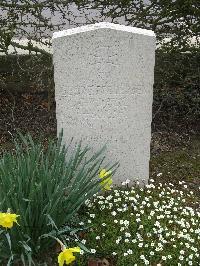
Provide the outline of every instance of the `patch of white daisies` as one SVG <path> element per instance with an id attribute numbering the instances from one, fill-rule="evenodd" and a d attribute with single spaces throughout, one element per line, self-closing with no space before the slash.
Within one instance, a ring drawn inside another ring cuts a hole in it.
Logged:
<path id="1" fill-rule="evenodd" d="M 85 237 L 82 241 L 88 248 L 92 246 L 91 253 L 95 253 L 95 257 L 113 257 L 117 266 L 129 265 L 133 266 L 148 265 L 175 265 L 179 266 L 186 265 L 200 265 L 200 217 L 199 204 L 193 192 L 189 190 L 184 182 L 180 182 L 182 188 L 178 191 L 172 183 L 166 184 L 156 184 L 152 178 L 147 186 L 141 188 L 138 183 L 130 187 L 128 186 L 129 180 L 123 183 L 123 188 L 114 189 L 108 193 L 96 195 L 92 200 L 86 202 L 88 210 L 85 219 L 79 224 L 89 229 Z"/>

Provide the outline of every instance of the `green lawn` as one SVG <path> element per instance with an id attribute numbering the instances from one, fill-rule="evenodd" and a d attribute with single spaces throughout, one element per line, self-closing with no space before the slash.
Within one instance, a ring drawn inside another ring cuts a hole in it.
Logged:
<path id="1" fill-rule="evenodd" d="M 175 150 L 162 152 L 159 154 L 151 156 L 150 167 L 150 176 L 156 179 L 161 180 L 167 181 L 172 180 L 183 180 L 200 184 L 200 139 L 194 139 L 187 147 L 177 148 Z"/>

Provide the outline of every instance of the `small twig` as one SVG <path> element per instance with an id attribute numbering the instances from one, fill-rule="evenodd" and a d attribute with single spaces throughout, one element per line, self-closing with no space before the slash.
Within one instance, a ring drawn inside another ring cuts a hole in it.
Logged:
<path id="1" fill-rule="evenodd" d="M 166 100 L 166 99 L 167 98 L 163 99 L 159 107 L 155 113 L 152 119 L 152 122 L 154 120 L 157 115 L 160 111 L 163 105 Z"/>

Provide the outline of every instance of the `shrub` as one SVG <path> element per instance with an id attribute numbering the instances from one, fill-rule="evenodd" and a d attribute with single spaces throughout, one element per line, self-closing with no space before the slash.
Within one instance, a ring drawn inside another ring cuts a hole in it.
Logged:
<path id="1" fill-rule="evenodd" d="M 71 145 L 67 146 L 62 145 L 62 134 L 57 141 L 50 141 L 46 149 L 43 147 L 42 142 L 34 142 L 30 135 L 24 136 L 20 134 L 20 138 L 15 141 L 15 150 L 13 154 L 10 152 L 4 154 L 0 161 L 0 210 L 5 213 L 9 207 L 13 212 L 20 216 L 18 220 L 20 226 L 16 226 L 10 230 L 11 247 L 15 262 L 19 261 L 24 264 L 29 260 L 29 266 L 33 264 L 35 259 L 39 257 L 50 249 L 54 250 L 55 240 L 47 237 L 48 236 L 57 237 L 65 243 L 66 236 L 72 231 L 71 224 L 79 209 L 85 201 L 101 189 L 101 184 L 98 178 L 99 171 L 104 160 L 103 149 L 96 153 L 92 154 L 90 147 L 82 147 L 81 142 L 75 145 L 75 148 L 71 149 Z M 0 256 L 2 260 L 10 258 L 9 251 L 7 242 L 1 239 L 0 242 Z"/>
<path id="2" fill-rule="evenodd" d="M 117 266 L 164 265 L 174 266 L 191 265 L 199 265 L 200 257 L 200 218 L 199 203 L 192 192 L 188 191 L 187 185 L 182 181 L 183 189 L 177 190 L 171 182 L 167 185 L 159 184 L 155 185 L 152 179 L 150 184 L 143 188 L 136 185 L 131 187 L 118 188 L 104 195 L 98 195 L 92 200 L 86 202 L 87 208 L 87 214 L 83 215 L 83 221 L 84 225 L 90 227 L 82 240 L 89 249 L 90 247 L 96 258 L 105 258 Z M 87 255 L 82 259 L 80 265 L 85 266 Z"/>
<path id="3" fill-rule="evenodd" d="M 199 88 L 200 81 L 199 70 L 200 50 L 192 53 L 182 53 L 175 51 L 170 52 L 166 52 L 162 50 L 156 51 L 155 74 L 154 90 L 153 109 L 153 126 L 160 128 L 163 122 L 169 125 L 171 124 L 177 126 L 177 121 L 184 125 L 184 126 L 197 123 L 199 119 L 200 111 L 200 86 Z"/>

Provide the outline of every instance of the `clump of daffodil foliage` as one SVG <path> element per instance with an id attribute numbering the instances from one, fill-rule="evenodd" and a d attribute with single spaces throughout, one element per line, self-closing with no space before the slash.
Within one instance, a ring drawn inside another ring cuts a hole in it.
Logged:
<path id="1" fill-rule="evenodd" d="M 132 186 L 128 185 L 129 181 L 123 183 L 121 188 L 114 188 L 109 192 L 98 194 L 91 200 L 86 200 L 86 205 L 80 225 L 86 228 L 82 241 L 90 250 L 94 258 L 106 258 L 111 261 L 117 266 L 165 265 L 173 266 L 192 265 L 198 266 L 200 262 L 200 213 L 199 202 L 184 182 L 180 182 L 181 188 L 177 190 L 174 184 L 156 184 L 152 178 L 147 186 L 141 187 L 139 183 Z M 87 259 L 92 256 L 81 251 L 82 255 L 79 260 L 79 265 L 86 266 Z"/>
<path id="2" fill-rule="evenodd" d="M 72 252 L 79 252 L 80 247 L 71 248 L 69 241 L 75 236 L 71 233 L 79 230 L 76 227 L 78 216 L 78 211 L 84 202 L 103 189 L 109 189 L 110 181 L 110 171 L 115 172 L 117 165 L 107 166 L 108 172 L 102 170 L 104 162 L 103 149 L 95 153 L 87 146 L 83 147 L 81 142 L 73 145 L 65 146 L 62 143 L 62 133 L 57 141 L 50 141 L 46 147 L 42 146 L 42 141 L 35 142 L 29 134 L 26 137 L 19 133 L 19 139 L 15 140 L 15 147 L 14 151 L 5 153 L 0 159 L 0 225 L 3 229 L 0 228 L 0 265 L 6 265 L 9 263 L 17 263 L 20 265 L 38 265 L 42 265 L 51 259 L 49 257 L 55 258 L 47 264 L 52 265 L 57 262 L 61 266 L 65 263 L 70 264 L 75 258 Z M 58 252 L 55 239 L 59 239 L 65 247 L 62 249 L 57 261 Z M 80 242 L 75 245 L 80 246 L 83 250 L 85 248 Z M 13 223 L 18 223 L 19 226 L 13 227 Z M 5 237 L 2 237 L 2 232 L 6 232 Z M 9 208 L 10 212 L 6 212 Z"/>

